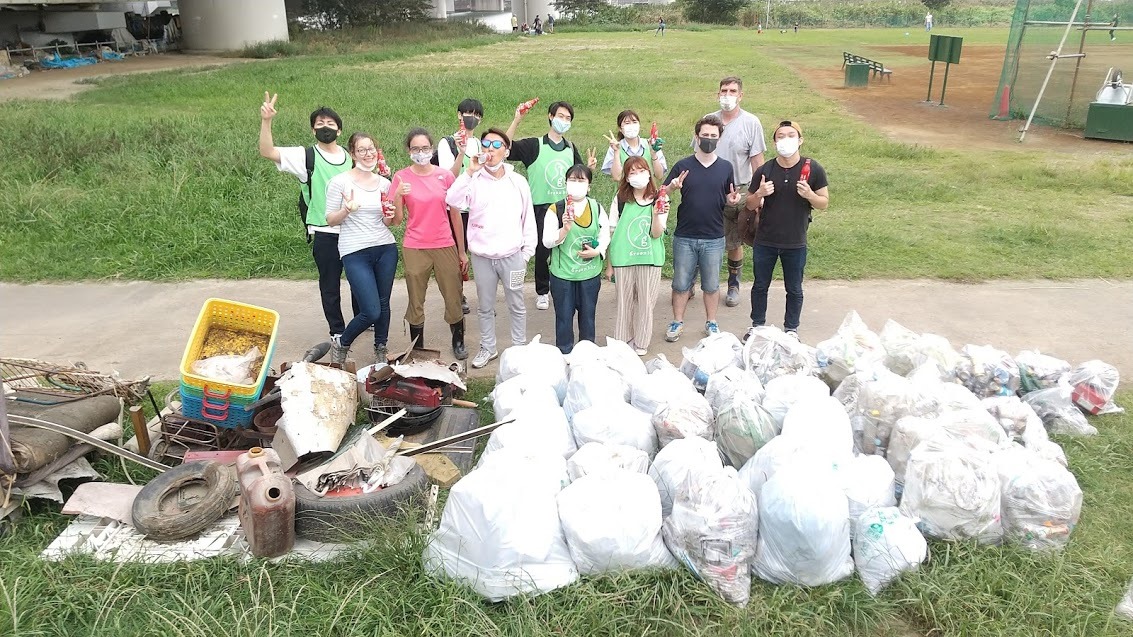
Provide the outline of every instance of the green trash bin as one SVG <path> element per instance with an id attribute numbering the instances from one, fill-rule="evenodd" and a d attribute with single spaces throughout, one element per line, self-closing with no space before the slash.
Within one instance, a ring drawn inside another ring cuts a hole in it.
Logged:
<path id="1" fill-rule="evenodd" d="M 870 68 L 868 64 L 851 63 L 845 65 L 845 72 L 844 87 L 867 87 L 869 82 Z"/>

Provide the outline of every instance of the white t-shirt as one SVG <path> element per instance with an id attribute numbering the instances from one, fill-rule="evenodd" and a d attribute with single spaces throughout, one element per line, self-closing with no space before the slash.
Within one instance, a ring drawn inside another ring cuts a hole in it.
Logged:
<path id="1" fill-rule="evenodd" d="M 451 170 L 456 158 L 452 151 L 448 138 L 442 138 L 437 147 L 438 166 L 445 170 Z M 469 136 L 469 140 L 474 142 L 478 149 L 480 144 L 479 139 L 473 136 Z"/>
<path id="2" fill-rule="evenodd" d="M 751 113 L 740 109 L 739 115 L 729 123 L 725 123 L 716 151 L 717 155 L 729 161 L 733 167 L 733 180 L 738 190 L 741 185 L 750 183 L 753 171 L 750 159 L 766 151 L 763 127 L 758 117 Z M 711 114 L 723 119 L 721 110 Z"/>
<path id="3" fill-rule="evenodd" d="M 343 193 L 353 191 L 354 202 L 359 203 L 359 208 L 347 216 L 337 227 L 341 231 L 338 244 L 340 256 L 344 256 L 369 247 L 395 243 L 396 239 L 384 221 L 381 202 L 383 193 L 388 193 L 391 184 L 389 180 L 378 175 L 378 187 L 373 189 L 365 189 L 355 183 L 351 177 L 350 171 L 336 176 L 327 184 L 326 209 L 330 213 L 343 207 Z"/>
<path id="4" fill-rule="evenodd" d="M 276 147 L 281 160 L 276 165 L 278 170 L 295 176 L 302 183 L 307 183 L 306 158 L 306 147 Z M 326 153 L 316 145 L 315 149 L 329 164 L 340 165 L 351 160 L 343 147 L 336 145 L 337 154 L 330 154 Z M 338 234 L 341 230 L 335 226 L 308 226 L 308 233 L 321 232 L 333 234 Z M 320 195 L 317 193 L 312 193 L 313 197 Z"/>

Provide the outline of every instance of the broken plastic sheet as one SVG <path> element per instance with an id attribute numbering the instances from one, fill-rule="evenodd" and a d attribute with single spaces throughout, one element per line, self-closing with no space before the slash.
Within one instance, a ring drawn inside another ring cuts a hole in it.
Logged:
<path id="1" fill-rule="evenodd" d="M 60 482 L 66 480 L 91 479 L 98 479 L 102 476 L 92 467 L 85 457 L 81 457 L 47 476 L 38 483 L 24 487 L 13 487 L 11 491 L 12 495 L 32 499 L 49 499 L 63 504 L 64 499 L 59 486 Z"/>
<path id="2" fill-rule="evenodd" d="M 312 363 L 298 362 L 291 366 L 275 385 L 281 390 L 281 406 L 283 413 L 277 424 L 277 431 L 270 446 L 279 453 L 284 470 L 292 468 L 298 460 L 310 454 L 332 454 L 337 451 L 348 429 L 355 422 L 358 400 L 357 380 L 354 374 L 338 369 Z"/>
<path id="3" fill-rule="evenodd" d="M 191 369 L 194 374 L 210 379 L 227 383 L 248 385 L 255 382 L 253 371 L 259 369 L 257 362 L 263 359 L 263 353 L 258 347 L 254 346 L 242 355 L 220 355 L 198 360 L 191 363 Z"/>

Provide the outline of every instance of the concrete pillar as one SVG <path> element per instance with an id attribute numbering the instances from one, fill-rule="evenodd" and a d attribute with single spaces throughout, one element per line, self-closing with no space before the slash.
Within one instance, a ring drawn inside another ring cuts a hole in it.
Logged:
<path id="1" fill-rule="evenodd" d="M 179 5 L 182 26 L 184 49 L 198 51 L 238 50 L 246 46 L 267 41 L 289 41 L 284 0 L 243 0 L 237 3 L 224 0 L 180 0 Z"/>
<path id="2" fill-rule="evenodd" d="M 446 8 L 447 12 L 451 13 L 455 13 L 455 0 L 446 0 Z"/>
<path id="3" fill-rule="evenodd" d="M 433 10 L 433 18 L 440 19 L 446 19 L 448 9 L 446 0 L 432 0 Z"/>
<path id="4" fill-rule="evenodd" d="M 541 20 L 545 20 L 546 16 L 552 9 L 552 0 L 512 0 L 513 10 L 517 17 L 520 24 L 527 22 L 530 26 L 533 22 L 536 15 L 539 15 Z"/>

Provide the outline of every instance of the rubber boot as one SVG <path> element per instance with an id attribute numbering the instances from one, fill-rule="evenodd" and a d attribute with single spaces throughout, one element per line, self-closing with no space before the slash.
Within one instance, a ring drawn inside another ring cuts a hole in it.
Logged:
<path id="1" fill-rule="evenodd" d="M 452 348 L 455 358 L 459 360 L 465 360 L 467 357 L 467 352 L 464 341 L 465 322 L 463 318 L 458 322 L 450 325 L 450 329 L 452 334 Z"/>
<path id="2" fill-rule="evenodd" d="M 411 341 L 414 341 L 413 349 L 419 350 L 421 349 L 425 349 L 424 338 L 424 325 L 414 325 L 410 324 L 409 329 Z"/>

